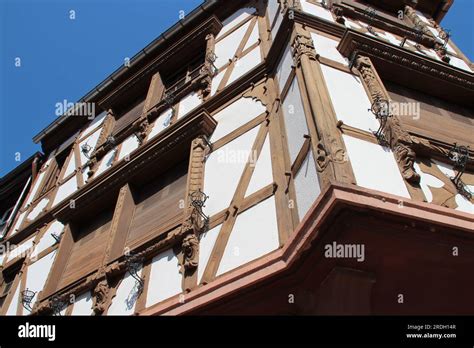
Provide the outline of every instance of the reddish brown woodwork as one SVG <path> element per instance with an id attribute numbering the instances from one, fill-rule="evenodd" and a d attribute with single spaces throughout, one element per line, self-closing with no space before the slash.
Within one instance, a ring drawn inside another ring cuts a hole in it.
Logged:
<path id="1" fill-rule="evenodd" d="M 126 243 L 127 246 L 135 244 L 138 241 L 142 240 L 158 229 L 181 219 L 184 212 L 184 202 L 186 189 L 187 173 L 187 163 L 183 163 L 152 179 L 152 181 L 142 187 L 136 189 L 135 194 L 135 199 L 136 205 Z M 151 178 L 154 175 L 150 173 Z"/>
<path id="2" fill-rule="evenodd" d="M 403 103 L 410 103 L 413 105 L 419 103 L 420 107 L 420 113 L 419 118 L 415 115 L 404 115 L 399 118 L 401 122 L 410 132 L 424 136 L 433 139 L 438 139 L 447 143 L 452 143 L 454 138 L 456 141 L 474 148 L 473 136 L 472 135 L 474 128 L 474 115 L 472 111 L 465 107 L 460 106 L 409 88 L 408 86 L 402 86 L 392 83 L 385 83 L 388 93 L 393 101 Z"/>
<path id="3" fill-rule="evenodd" d="M 62 287 L 81 277 L 86 275 L 96 269 L 101 263 L 106 249 L 108 238 L 108 234 L 111 222 L 113 211 L 107 210 L 94 217 L 90 217 L 90 219 L 82 222 L 73 228 L 73 234 L 74 244 L 71 250 L 64 270 L 61 277 L 58 288 Z"/>
<path id="4" fill-rule="evenodd" d="M 145 99 L 139 99 L 139 101 L 135 103 L 132 107 L 120 115 L 117 119 L 113 130 L 111 135 L 116 135 L 128 126 L 130 125 L 141 116 L 144 107 Z"/>

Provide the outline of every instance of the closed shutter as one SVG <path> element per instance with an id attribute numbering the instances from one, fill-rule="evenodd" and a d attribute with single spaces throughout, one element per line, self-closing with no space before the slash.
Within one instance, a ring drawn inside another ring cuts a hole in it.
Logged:
<path id="1" fill-rule="evenodd" d="M 137 190 L 135 211 L 132 220 L 127 241 L 127 246 L 133 245 L 147 238 L 156 231 L 178 221 L 182 218 L 184 210 L 180 201 L 185 198 L 188 164 L 184 163 L 171 169 L 167 172 L 159 176 L 150 183 Z"/>
<path id="2" fill-rule="evenodd" d="M 392 83 L 384 82 L 391 99 L 394 101 L 402 103 L 409 103 L 414 107 L 419 106 L 419 116 L 414 114 L 405 114 L 399 115 L 399 118 L 405 128 L 411 132 L 430 138 L 437 139 L 449 143 L 457 142 L 472 147 L 474 146 L 472 135 L 472 131 L 474 128 L 474 114 L 469 110 L 465 108 L 411 89 Z"/>
<path id="3" fill-rule="evenodd" d="M 107 210 L 73 228 L 74 242 L 62 274 L 58 289 L 61 288 L 97 269 L 103 260 L 107 245 L 110 227 L 113 214 L 113 210 Z"/>
<path id="4" fill-rule="evenodd" d="M 131 108 L 127 111 L 125 112 L 116 120 L 112 135 L 115 136 L 130 125 L 140 117 L 142 113 L 145 100 L 143 100 L 145 99 L 141 100 L 137 103 Z"/>

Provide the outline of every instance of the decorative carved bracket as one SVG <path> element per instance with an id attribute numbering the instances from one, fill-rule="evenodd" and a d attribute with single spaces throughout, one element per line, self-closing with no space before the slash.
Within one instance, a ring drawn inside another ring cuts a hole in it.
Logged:
<path id="1" fill-rule="evenodd" d="M 109 304 L 110 287 L 106 279 L 98 282 L 94 288 L 92 292 L 93 300 L 93 307 L 92 307 L 94 315 L 101 315 L 107 308 L 108 302 Z"/>
<path id="2" fill-rule="evenodd" d="M 405 15 L 413 22 L 415 26 L 421 29 L 423 33 L 431 37 L 435 40 L 433 48 L 439 56 L 443 61 L 449 63 L 450 58 L 447 54 L 447 52 L 443 45 L 437 39 L 429 29 L 427 24 L 421 20 L 414 9 L 411 6 L 407 5 L 405 7 Z"/>
<path id="3" fill-rule="evenodd" d="M 416 155 L 413 149 L 414 144 L 409 134 L 401 127 L 399 119 L 395 114 L 387 119 L 383 132 L 394 154 L 402 173 L 402 175 L 406 181 L 412 184 L 419 184 L 420 177 L 413 167 Z M 355 59 L 355 67 L 358 71 L 369 91 L 372 102 L 378 99 L 391 100 L 383 87 L 383 85 L 369 58 L 365 56 L 357 56 Z"/>
<path id="4" fill-rule="evenodd" d="M 136 135 L 140 145 L 144 142 L 151 128 L 149 124 L 148 120 L 146 116 L 142 116 L 137 120 L 133 123 L 132 127 L 135 131 L 135 135 Z"/>
<path id="5" fill-rule="evenodd" d="M 297 67 L 301 65 L 301 60 L 302 56 L 307 56 L 311 60 L 316 60 L 316 56 L 315 49 L 313 42 L 310 36 L 302 33 L 297 33 L 292 43 L 293 53 L 294 62 Z"/>
<path id="6" fill-rule="evenodd" d="M 462 105 L 471 105 L 471 103 L 474 87 L 474 74 L 454 67 L 442 62 L 436 61 L 410 51 L 367 36 L 351 29 L 347 29 L 342 38 L 337 48 L 342 55 L 352 60 L 358 55 L 366 56 L 376 62 L 379 69 L 386 71 L 390 71 L 393 77 L 393 82 L 400 84 L 410 84 L 414 89 L 427 90 L 433 90 L 432 95 L 442 97 L 454 103 L 458 103 Z M 433 89 L 433 85 L 437 86 Z M 445 93 L 446 89 L 449 93 Z"/>
<path id="7" fill-rule="evenodd" d="M 183 264 L 186 271 L 196 269 L 198 265 L 199 245 L 199 241 L 195 233 L 190 233 L 184 237 L 182 243 L 182 247 L 184 255 L 184 262 Z"/>
<path id="8" fill-rule="evenodd" d="M 245 98 L 252 98 L 252 99 L 260 102 L 261 103 L 265 106 L 269 105 L 270 101 L 270 97 L 268 91 L 267 80 L 268 76 L 264 76 L 266 78 L 257 84 L 251 84 L 251 89 L 244 93 L 243 96 Z"/>

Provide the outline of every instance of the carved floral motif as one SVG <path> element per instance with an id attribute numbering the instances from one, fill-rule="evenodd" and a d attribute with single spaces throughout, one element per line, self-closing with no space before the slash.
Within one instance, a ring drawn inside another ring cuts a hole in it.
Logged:
<path id="1" fill-rule="evenodd" d="M 407 182 L 414 184 L 419 182 L 420 178 L 419 174 L 415 171 L 413 167 L 416 155 L 413 149 L 414 144 L 409 134 L 401 127 L 399 119 L 396 115 L 391 115 L 387 120 L 383 130 L 385 138 L 390 146 L 399 165 L 402 175 Z M 372 101 L 377 100 L 390 100 L 380 82 L 369 58 L 364 56 L 360 56 L 355 59 L 355 66 L 358 70 L 368 89 Z"/>
<path id="2" fill-rule="evenodd" d="M 292 44 L 293 52 L 293 56 L 296 66 L 299 66 L 301 62 L 301 57 L 306 56 L 312 60 L 316 60 L 316 56 L 315 49 L 313 42 L 310 36 L 301 33 L 297 33 L 294 39 Z"/>

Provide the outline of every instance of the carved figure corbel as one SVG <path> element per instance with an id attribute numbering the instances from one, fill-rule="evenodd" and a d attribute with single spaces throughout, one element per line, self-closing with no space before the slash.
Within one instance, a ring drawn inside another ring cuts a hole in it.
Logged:
<path id="1" fill-rule="evenodd" d="M 101 281 L 97 283 L 97 284 L 93 290 L 92 294 L 94 298 L 93 303 L 92 310 L 93 308 L 94 315 L 100 315 L 107 309 L 108 299 L 110 291 L 110 288 L 107 281 L 105 279 Z"/>
<path id="2" fill-rule="evenodd" d="M 319 141 L 317 145 L 316 162 L 317 166 L 317 170 L 318 172 L 322 172 L 325 170 L 329 163 L 329 157 L 327 152 L 322 141 Z"/>
<path id="3" fill-rule="evenodd" d="M 195 233 L 190 233 L 183 238 L 182 245 L 184 260 L 183 264 L 186 271 L 196 269 L 198 265 L 199 245 L 199 241 Z"/>
<path id="4" fill-rule="evenodd" d="M 141 146 L 145 140 L 147 136 L 150 129 L 148 120 L 146 116 L 142 116 L 136 121 L 135 122 L 132 127 L 136 129 L 135 134 Z"/>
<path id="5" fill-rule="evenodd" d="M 420 177 L 413 167 L 417 153 L 413 150 L 414 144 L 410 136 L 401 126 L 398 116 L 393 115 L 387 118 L 386 123 L 383 129 L 384 136 L 393 152 L 398 163 L 403 176 L 406 181 L 412 184 L 419 184 Z M 355 61 L 355 66 L 358 70 L 368 89 L 372 100 L 389 100 L 380 82 L 369 58 L 362 56 L 358 56 Z"/>

